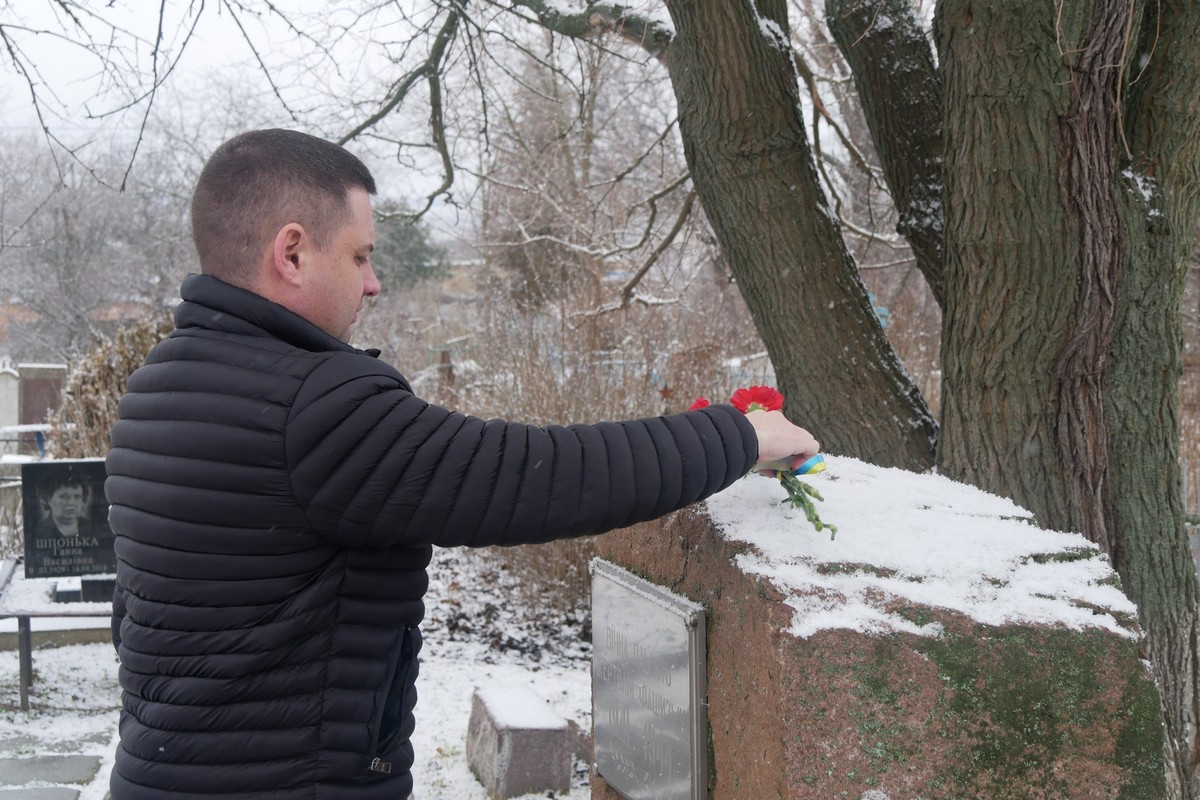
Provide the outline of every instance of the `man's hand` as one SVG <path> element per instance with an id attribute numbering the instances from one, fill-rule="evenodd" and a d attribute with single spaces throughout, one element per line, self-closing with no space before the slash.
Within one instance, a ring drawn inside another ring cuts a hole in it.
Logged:
<path id="1" fill-rule="evenodd" d="M 758 465 L 765 465 L 771 462 L 784 462 L 793 470 L 807 459 L 820 451 L 820 444 L 808 431 L 789 422 L 780 411 L 769 411 L 755 410 L 747 413 L 746 418 L 754 428 L 758 437 L 759 454 Z"/>

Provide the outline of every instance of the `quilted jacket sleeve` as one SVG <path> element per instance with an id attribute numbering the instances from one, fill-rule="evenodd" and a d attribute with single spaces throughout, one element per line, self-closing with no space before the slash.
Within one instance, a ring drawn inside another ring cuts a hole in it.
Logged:
<path id="1" fill-rule="evenodd" d="M 542 428 L 499 420 L 481 420 L 432 405 L 411 394 L 401 377 L 385 365 L 364 357 L 331 360 L 308 377 L 294 404 L 286 439 L 294 491 L 315 530 L 348 546 L 524 544 L 598 533 L 660 516 L 716 493 L 747 472 L 757 459 L 757 435 L 741 413 L 728 406 L 640 420 Z"/>

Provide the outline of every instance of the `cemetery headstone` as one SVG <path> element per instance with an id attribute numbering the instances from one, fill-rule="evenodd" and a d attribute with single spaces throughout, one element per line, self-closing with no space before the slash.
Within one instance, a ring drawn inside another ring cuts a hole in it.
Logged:
<path id="1" fill-rule="evenodd" d="M 22 465 L 25 572 L 26 578 L 45 578 L 115 573 L 116 567 L 113 534 L 108 524 L 108 507 L 104 493 L 105 468 L 102 458 L 28 463 Z"/>

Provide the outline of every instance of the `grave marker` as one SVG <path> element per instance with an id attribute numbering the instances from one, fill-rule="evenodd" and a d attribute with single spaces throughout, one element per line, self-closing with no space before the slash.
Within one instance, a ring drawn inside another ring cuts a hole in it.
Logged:
<path id="1" fill-rule="evenodd" d="M 117 569 L 113 534 L 108 524 L 108 506 L 104 494 L 105 468 L 103 459 L 83 459 L 27 463 L 22 465 L 22 480 L 26 578 L 42 578 L 114 573 Z"/>

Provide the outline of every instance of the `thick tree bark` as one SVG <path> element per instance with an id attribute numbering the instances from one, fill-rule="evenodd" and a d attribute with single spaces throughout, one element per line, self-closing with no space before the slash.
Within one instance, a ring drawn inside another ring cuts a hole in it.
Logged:
<path id="1" fill-rule="evenodd" d="M 787 36 L 786 5 L 780 0 L 749 2 L 742 0 L 681 0 L 668 4 L 676 35 L 665 55 L 679 107 L 680 127 L 691 175 L 703 205 L 771 357 L 792 415 L 817 429 L 827 451 L 854 455 L 876 463 L 920 469 L 929 466 L 937 428 L 918 392 L 891 350 L 819 185 L 800 110 L 798 81 Z"/>
<path id="2" fill-rule="evenodd" d="M 1076 33 L 1078 44 L 1070 64 L 1071 84 L 1069 104 L 1057 127 L 1060 192 L 1065 201 L 1071 236 L 1078 243 L 1079 275 L 1074 318 L 1055 370 L 1058 445 L 1068 470 L 1070 529 L 1081 531 L 1111 554 L 1115 543 L 1105 410 L 1110 351 L 1115 327 L 1115 305 L 1120 286 L 1125 237 L 1118 209 L 1117 171 L 1118 99 L 1124 40 L 1132 22 L 1132 6 L 1123 0 L 1098 0 Z"/>
<path id="3" fill-rule="evenodd" d="M 942 155 L 941 79 L 936 69 L 929 40 L 915 16 L 911 0 L 826 0 L 827 24 L 851 70 L 859 98 L 886 181 L 899 215 L 897 230 L 907 241 L 937 303 L 944 307 L 944 227 Z"/>
<path id="4" fill-rule="evenodd" d="M 1069 472 L 1057 445 L 1057 395 L 1053 375 L 1074 320 L 1075 294 L 1079 278 L 1077 239 L 1073 237 L 1057 177 L 1059 165 L 1054 132 L 1069 102 L 1069 73 L 1059 51 L 1052 0 L 1018 0 L 1002 4 L 983 4 L 967 0 L 944 0 L 939 5 L 938 38 L 945 95 L 946 249 L 946 301 L 943 320 L 943 435 L 938 454 L 944 473 L 1022 502 L 1044 521 L 1071 519 L 1071 507 L 1062 479 Z"/>
<path id="5" fill-rule="evenodd" d="M 1198 719 L 1197 586 L 1183 525 L 1178 462 L 1179 420 L 1177 388 L 1182 366 L 1181 298 L 1200 208 L 1200 104 L 1196 103 L 1200 74 L 1200 6 L 1187 0 L 1139 3 L 1140 26 L 1130 44 L 1125 79 L 1127 101 L 1123 113 L 1129 162 L 1119 179 L 1126 242 L 1124 268 L 1117 298 L 1114 339 L 1106 400 L 1114 523 L 1117 536 L 1111 555 L 1128 591 L 1137 602 L 1149 636 L 1150 658 L 1159 673 L 1184 798 L 1200 798 L 1200 743 L 1195 730 Z"/>
<path id="6" fill-rule="evenodd" d="M 1148 652 L 1162 688 L 1174 796 L 1196 798 L 1196 580 L 1183 531 L 1179 492 L 1177 387 L 1181 361 L 1179 309 L 1185 261 L 1197 218 L 1196 55 L 1191 52 L 1198 11 L 1182 3 L 1161 5 L 1163 18 L 1137 25 L 1147 6 L 1104 0 L 1089 3 L 1022 0 L 1000 4 L 941 0 L 936 23 L 946 97 L 947 302 L 943 333 L 945 376 L 940 468 L 948 475 L 1017 499 L 1049 527 L 1082 531 L 1108 550 L 1148 634 Z M 1132 64 L 1139 74 L 1122 109 L 1122 64 Z M 1133 171 L 1120 167 L 1132 155 Z"/>

